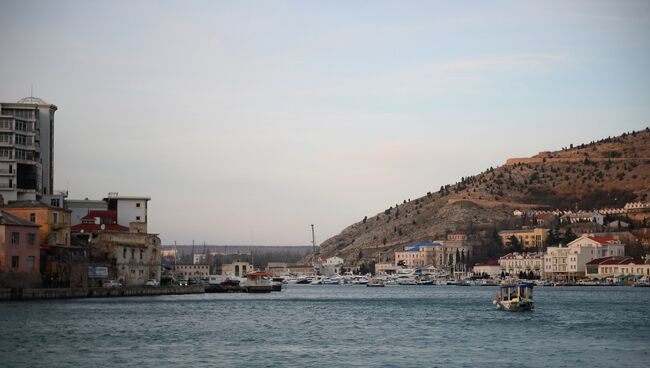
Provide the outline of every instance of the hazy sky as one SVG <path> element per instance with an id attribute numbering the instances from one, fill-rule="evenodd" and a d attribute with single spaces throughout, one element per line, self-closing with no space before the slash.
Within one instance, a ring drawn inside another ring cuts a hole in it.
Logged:
<path id="1" fill-rule="evenodd" d="M 513 157 L 524 156 L 650 126 L 650 1 L 511 2 L 371 1 L 1 1 L 0 6 L 0 101 L 15 101 L 27 95 L 34 84 L 34 95 L 58 106 L 55 122 L 55 187 L 69 190 L 71 198 L 100 198 L 112 190 L 124 195 L 150 195 L 150 231 L 161 233 L 162 242 L 236 244 L 260 244 L 307 244 L 311 239 L 309 224 L 315 223 L 319 243 L 351 224 L 405 199 L 414 198 Z"/>

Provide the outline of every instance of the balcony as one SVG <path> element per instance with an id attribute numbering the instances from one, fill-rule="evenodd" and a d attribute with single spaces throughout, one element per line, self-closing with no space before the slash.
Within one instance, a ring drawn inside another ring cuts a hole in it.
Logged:
<path id="1" fill-rule="evenodd" d="M 0 190 L 14 190 L 16 188 L 15 183 L 0 183 Z"/>

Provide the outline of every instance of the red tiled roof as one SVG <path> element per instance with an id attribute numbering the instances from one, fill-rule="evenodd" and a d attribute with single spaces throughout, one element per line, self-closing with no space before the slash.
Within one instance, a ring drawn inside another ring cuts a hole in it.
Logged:
<path id="1" fill-rule="evenodd" d="M 88 212 L 88 214 L 83 217 L 82 216 L 82 220 L 86 219 L 86 220 L 90 219 L 99 218 L 110 218 L 114 220 L 115 221 L 117 221 L 117 211 L 113 210 L 92 210 Z"/>
<path id="2" fill-rule="evenodd" d="M 610 236 L 592 236 L 594 237 L 589 237 L 589 239 L 593 240 L 601 244 L 605 244 L 611 241 L 615 241 L 614 237 Z"/>
<path id="3" fill-rule="evenodd" d="M 71 227 L 71 233 L 79 233 L 83 232 L 86 233 L 90 233 L 104 231 L 124 232 L 128 232 L 130 229 L 127 227 L 116 224 L 104 224 L 105 228 L 103 230 L 100 224 L 86 224 L 82 223 L 82 224 L 75 225 Z"/>
<path id="4" fill-rule="evenodd" d="M 587 263 L 587 265 L 610 265 L 625 264 L 629 264 L 634 263 L 639 264 L 643 263 L 637 263 L 633 258 L 629 257 L 623 257 L 609 256 L 611 257 L 606 257 L 595 259 Z"/>

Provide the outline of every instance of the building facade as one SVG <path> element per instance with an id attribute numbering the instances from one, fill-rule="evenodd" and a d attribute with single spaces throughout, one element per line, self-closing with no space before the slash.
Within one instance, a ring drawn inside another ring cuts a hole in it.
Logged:
<path id="1" fill-rule="evenodd" d="M 222 275 L 241 277 L 250 272 L 254 271 L 253 265 L 248 262 L 242 261 L 236 261 L 229 264 L 223 264 L 221 268 L 222 270 Z"/>
<path id="2" fill-rule="evenodd" d="M 421 267 L 431 265 L 438 268 L 446 268 L 466 261 L 471 250 L 471 246 L 467 245 L 461 241 L 437 241 L 433 242 L 421 242 L 406 246 L 400 251 L 395 252 L 395 265 L 411 268 Z"/>
<path id="3" fill-rule="evenodd" d="M 55 105 L 49 104 L 38 98 L 30 97 L 23 99 L 16 103 L 0 103 L 0 193 L 6 202 L 18 200 L 40 200 L 43 195 L 53 194 L 54 173 L 53 160 L 54 148 L 54 113 L 58 110 Z"/>
<path id="4" fill-rule="evenodd" d="M 625 250 L 625 245 L 611 237 L 591 237 L 583 235 L 566 246 L 548 247 L 544 257 L 544 273 L 546 278 L 557 279 L 573 279 L 586 276 L 586 264 L 594 259 L 614 256 L 623 257 Z"/>
<path id="5" fill-rule="evenodd" d="M 208 279 L 210 274 L 210 266 L 205 264 L 177 264 L 175 267 L 175 271 L 176 277 L 181 278 L 188 279 Z"/>
<path id="6" fill-rule="evenodd" d="M 160 282 L 161 264 L 161 256 L 160 239 L 156 234 L 113 232 L 104 232 L 99 234 L 92 242 L 92 252 L 97 255 L 102 255 L 108 258 L 115 271 L 110 277 L 121 281 L 124 286 L 143 286 L 148 279 L 155 279 Z"/>
<path id="7" fill-rule="evenodd" d="M 524 248 L 538 248 L 544 246 L 546 240 L 548 236 L 549 230 L 544 228 L 532 228 L 534 229 L 514 230 L 510 230 L 500 231 L 498 234 L 501 239 L 502 245 L 507 246 L 511 245 L 513 236 L 518 239 L 519 243 Z"/>
<path id="8" fill-rule="evenodd" d="M 544 269 L 544 254 L 535 252 L 529 253 L 522 253 L 514 252 L 504 256 L 499 259 L 499 264 L 503 271 L 512 276 L 516 276 L 522 273 L 527 275 L 532 272 L 534 276 L 538 277 L 543 275 Z"/>
<path id="9" fill-rule="evenodd" d="M 141 232 L 147 233 L 148 213 L 148 203 L 151 199 L 150 197 L 140 196 L 120 196 L 117 192 L 109 193 L 108 197 L 103 199 L 108 205 L 108 210 L 113 210 L 117 212 L 117 223 L 123 226 L 132 227 L 132 224 L 137 224 L 137 229 Z"/>
<path id="10" fill-rule="evenodd" d="M 5 205 L 1 209 L 8 213 L 33 223 L 40 225 L 39 236 L 41 248 L 46 248 L 53 245 L 70 245 L 70 218 L 69 211 L 59 207 L 53 207 L 37 201 L 17 201 Z"/>
<path id="11" fill-rule="evenodd" d="M 500 265 L 498 260 L 491 260 L 484 263 L 479 263 L 473 266 L 473 273 L 475 276 L 482 275 L 487 275 L 491 277 L 491 278 L 495 278 L 501 275 L 502 269 Z"/>
<path id="12" fill-rule="evenodd" d="M 36 287 L 40 285 L 40 267 L 39 226 L 35 224 L 0 210 L 0 287 Z"/>

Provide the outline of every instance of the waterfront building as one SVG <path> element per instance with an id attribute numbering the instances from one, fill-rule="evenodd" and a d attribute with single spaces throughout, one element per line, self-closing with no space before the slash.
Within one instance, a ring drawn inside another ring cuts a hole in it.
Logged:
<path id="1" fill-rule="evenodd" d="M 288 268 L 288 264 L 284 262 L 268 262 L 265 270 L 270 273 L 274 276 L 280 276 L 289 273 Z"/>
<path id="2" fill-rule="evenodd" d="M 15 201 L 4 205 L 1 209 L 6 212 L 23 219 L 40 225 L 39 236 L 41 249 L 47 249 L 54 245 L 70 245 L 70 220 L 69 211 L 59 207 L 54 207 L 38 201 Z"/>
<path id="3" fill-rule="evenodd" d="M 610 236 L 598 237 L 592 237 L 583 235 L 566 246 L 548 247 L 544 257 L 544 273 L 547 278 L 560 279 L 572 279 L 585 276 L 587 263 L 595 259 L 612 256 L 624 256 L 625 246 L 624 244 Z"/>
<path id="4" fill-rule="evenodd" d="M 421 242 L 406 246 L 400 251 L 395 251 L 395 265 L 411 268 L 420 267 L 430 265 L 440 268 L 447 268 L 466 260 L 471 250 L 471 246 L 467 245 L 462 241 L 436 241 L 432 242 Z"/>
<path id="5" fill-rule="evenodd" d="M 0 288 L 33 287 L 38 287 L 41 283 L 40 268 L 39 225 L 10 214 L 0 210 Z"/>
<path id="6" fill-rule="evenodd" d="M 0 103 L 0 193 L 5 202 L 20 200 L 41 200 L 43 196 L 53 194 L 54 172 L 53 160 L 54 156 L 54 114 L 57 110 L 56 106 L 34 97 L 27 97 L 15 103 Z"/>
<path id="7" fill-rule="evenodd" d="M 251 263 L 244 261 L 240 261 L 238 260 L 229 264 L 222 264 L 221 270 L 222 275 L 235 276 L 239 277 L 243 276 L 248 273 L 254 271 L 253 265 Z"/>
<path id="8" fill-rule="evenodd" d="M 586 276 L 599 279 L 611 277 L 630 276 L 650 277 L 650 260 L 646 256 L 646 260 L 634 259 L 631 257 L 612 256 L 612 257 L 597 258 L 587 263 L 586 268 Z"/>
<path id="9" fill-rule="evenodd" d="M 175 272 L 176 276 L 180 278 L 191 279 L 208 279 L 210 274 L 210 266 L 206 264 L 177 264 L 175 267 Z"/>
<path id="10" fill-rule="evenodd" d="M 334 274 L 338 274 L 342 273 L 342 268 L 344 263 L 343 259 L 337 256 L 332 256 L 325 259 L 321 258 L 321 274 L 325 275 Z"/>
<path id="11" fill-rule="evenodd" d="M 531 271 L 536 277 L 541 276 L 544 270 L 544 254 L 535 252 L 523 253 L 513 252 L 500 258 L 498 262 L 503 271 L 512 276 L 516 276 L 524 272 L 527 276 Z"/>
<path id="12" fill-rule="evenodd" d="M 508 230 L 500 231 L 498 234 L 501 239 L 502 245 L 506 246 L 510 246 L 513 236 L 518 239 L 523 248 L 539 248 L 543 246 L 548 236 L 549 230 L 544 228 L 532 228 L 534 229 L 512 230 Z"/>
<path id="13" fill-rule="evenodd" d="M 499 276 L 502 272 L 502 268 L 498 260 L 490 260 L 485 263 L 477 263 L 473 268 L 473 274 L 477 276 L 485 274 L 491 277 L 491 278 L 495 278 Z"/>
<path id="14" fill-rule="evenodd" d="M 129 227 L 122 226 L 117 223 L 117 211 L 103 210 L 90 210 L 88 214 L 81 219 L 81 223 L 71 226 L 71 233 L 74 234 L 87 235 L 89 241 L 93 239 L 99 232 L 128 232 L 130 231 Z"/>
<path id="15" fill-rule="evenodd" d="M 148 279 L 155 279 L 160 282 L 161 266 L 161 257 L 160 240 L 157 234 L 138 233 L 130 232 L 103 232 L 98 234 L 91 244 L 93 254 L 99 255 L 103 255 L 108 258 L 110 264 L 114 265 L 114 273 L 108 277 L 120 280 L 124 286 L 143 286 Z"/>

